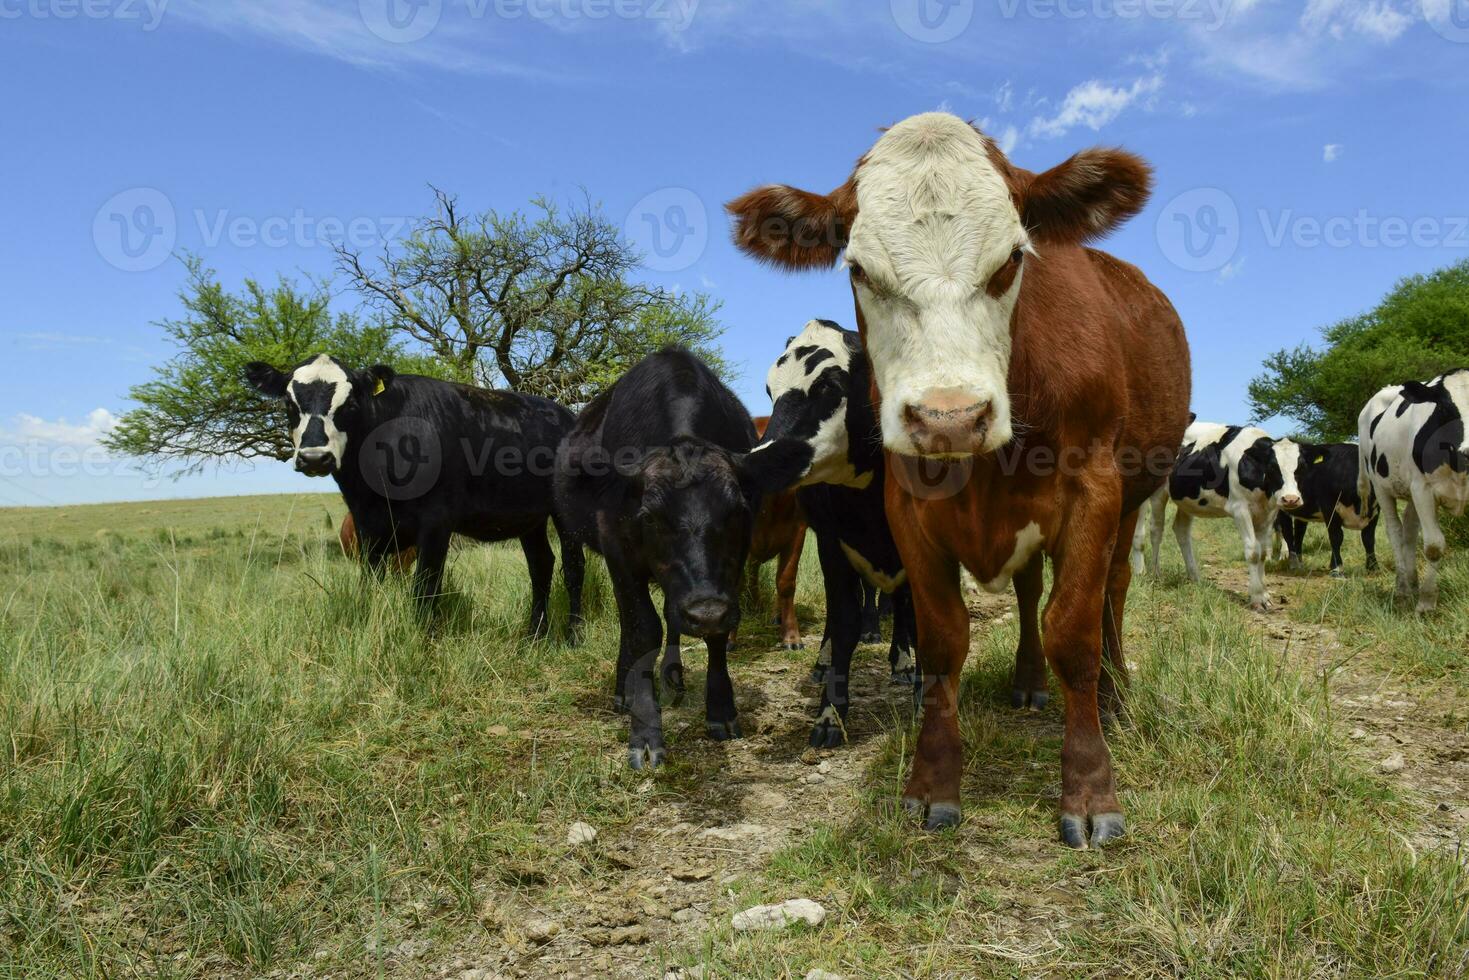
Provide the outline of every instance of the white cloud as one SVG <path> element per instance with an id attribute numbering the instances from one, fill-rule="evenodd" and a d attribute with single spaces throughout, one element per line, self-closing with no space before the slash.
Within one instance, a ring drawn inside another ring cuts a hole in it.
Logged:
<path id="1" fill-rule="evenodd" d="M 1245 264 L 1245 257 L 1242 256 L 1237 259 L 1226 263 L 1219 271 L 1215 281 L 1221 284 L 1237 278 L 1240 274 Z"/>
<path id="2" fill-rule="evenodd" d="M 1326 163 L 1331 163 L 1337 160 L 1340 156 L 1343 149 L 1343 144 L 1329 143 L 1324 145 L 1323 154 L 1323 161 Z"/>
<path id="3" fill-rule="evenodd" d="M 1341 41 L 1352 33 L 1383 43 L 1390 43 L 1404 33 L 1413 20 L 1411 14 L 1395 6 L 1392 0 L 1308 0 L 1300 21 L 1300 27 L 1310 35 L 1325 35 Z"/>
<path id="4" fill-rule="evenodd" d="M 1032 119 L 1027 131 L 1032 136 L 1050 138 L 1060 137 L 1073 128 L 1081 126 L 1097 131 L 1114 120 L 1127 108 L 1140 100 L 1147 101 L 1161 89 L 1163 78 L 1159 73 L 1137 79 L 1130 87 L 1114 87 L 1095 80 L 1090 80 L 1074 87 L 1067 93 L 1056 115 Z"/>
<path id="5" fill-rule="evenodd" d="M 64 418 L 49 420 L 25 413 L 15 416 L 10 427 L 0 429 L 0 442 L 11 444 L 40 443 L 81 448 L 89 448 L 97 446 L 101 437 L 113 431 L 120 420 L 109 410 L 100 407 L 93 410 L 80 423 L 72 423 Z"/>

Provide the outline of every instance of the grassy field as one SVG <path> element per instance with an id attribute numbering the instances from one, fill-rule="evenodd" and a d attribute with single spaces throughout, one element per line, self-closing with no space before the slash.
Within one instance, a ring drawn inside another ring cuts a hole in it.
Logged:
<path id="1" fill-rule="evenodd" d="M 530 599 L 517 549 L 459 548 L 451 559 L 452 599 L 433 630 L 417 627 L 404 581 L 370 582 L 340 556 L 334 529 L 342 507 L 332 496 L 300 496 L 0 512 L 0 975 L 29 977 L 414 976 L 798 977 L 817 967 L 852 978 L 1065 975 L 1462 976 L 1469 972 L 1469 874 L 1460 848 L 1469 815 L 1469 555 L 1446 561 L 1441 613 L 1421 620 L 1391 608 L 1391 568 L 1367 577 L 1353 541 L 1345 581 L 1325 578 L 1324 534 L 1313 529 L 1306 576 L 1269 575 L 1283 607 L 1262 617 L 1245 609 L 1239 544 L 1223 521 L 1200 527 L 1206 585 L 1186 584 L 1170 540 L 1162 582 L 1138 581 L 1126 625 L 1134 677 L 1125 721 L 1110 735 L 1131 836 L 1106 852 L 1068 852 L 1055 841 L 1061 709 L 1016 714 L 1005 698 L 1017 629 L 1005 599 L 976 599 L 964 706 L 966 822 L 954 832 L 922 834 L 895 807 L 914 732 L 903 692 L 890 689 L 880 649 L 860 653 L 850 745 L 829 754 L 803 750 L 818 693 L 802 683 L 812 653 L 780 652 L 768 615 L 750 616 L 732 667 L 748 739 L 716 746 L 702 738 L 702 655 L 690 653 L 690 698 L 666 713 L 672 764 L 650 776 L 624 769 L 625 722 L 609 710 L 617 630 L 606 579 L 592 562 L 587 642 L 576 648 L 523 638 Z M 819 900 L 829 915 L 822 927 L 736 934 L 729 916 L 754 904 L 797 897 Z M 798 599 L 804 631 L 820 635 L 821 590 L 811 548 Z M 567 844 L 575 820 L 598 828 L 592 844 Z"/>

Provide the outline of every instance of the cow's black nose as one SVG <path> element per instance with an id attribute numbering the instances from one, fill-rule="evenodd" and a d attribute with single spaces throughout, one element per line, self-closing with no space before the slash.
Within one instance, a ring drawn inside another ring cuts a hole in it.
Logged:
<path id="1" fill-rule="evenodd" d="M 329 475 L 333 468 L 333 457 L 329 450 L 303 448 L 297 451 L 296 462 L 296 469 L 301 473 L 312 476 Z"/>
<path id="2" fill-rule="evenodd" d="M 691 597 L 680 604 L 679 613 L 689 634 L 704 637 L 718 635 L 729 632 L 733 628 L 734 608 L 730 602 L 718 596 Z"/>

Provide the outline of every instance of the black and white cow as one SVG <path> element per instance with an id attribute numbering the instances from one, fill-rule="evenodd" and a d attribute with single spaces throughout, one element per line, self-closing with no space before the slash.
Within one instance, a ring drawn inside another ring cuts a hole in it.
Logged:
<path id="1" fill-rule="evenodd" d="M 1263 612 L 1272 605 L 1265 585 L 1264 566 L 1268 537 L 1280 510 L 1296 511 L 1303 503 L 1295 478 L 1300 457 L 1299 446 L 1289 439 L 1275 440 L 1261 429 L 1195 421 L 1187 428 L 1179 456 L 1167 483 L 1152 498 L 1150 570 L 1157 576 L 1166 506 L 1170 498 L 1178 508 L 1173 527 L 1191 581 L 1201 581 L 1191 542 L 1192 521 L 1196 518 L 1232 518 L 1240 531 L 1249 572 L 1250 608 Z M 1134 536 L 1132 560 L 1135 568 L 1142 564 L 1143 534 Z"/>
<path id="2" fill-rule="evenodd" d="M 1298 510 L 1277 514 L 1271 558 L 1278 559 L 1282 541 L 1289 551 L 1289 567 L 1294 571 L 1303 568 L 1302 550 L 1308 522 L 1325 523 L 1331 546 L 1330 575 L 1341 577 L 1343 564 L 1341 552 L 1345 529 L 1360 531 L 1368 570 L 1376 569 L 1375 537 L 1378 515 L 1374 496 L 1370 491 L 1363 493 L 1358 446 L 1350 444 L 1318 444 L 1300 443 L 1296 481 L 1303 503 Z"/>
<path id="3" fill-rule="evenodd" d="M 246 365 L 245 380 L 255 389 L 285 404 L 296 470 L 311 477 L 333 476 L 353 517 L 363 559 L 376 571 L 405 548 L 416 547 L 415 596 L 426 612 L 440 594 L 451 535 L 458 534 L 481 541 L 520 540 L 532 582 L 531 629 L 538 636 L 548 630 L 547 607 L 555 559 L 547 533 L 556 449 L 573 422 L 571 413 L 551 400 L 511 392 L 487 390 L 415 375 L 397 374 L 386 365 L 355 370 L 322 353 L 285 372 L 260 361 Z M 580 624 L 584 558 L 582 549 L 562 535 L 563 575 L 569 596 L 573 634 Z"/>
<path id="4" fill-rule="evenodd" d="M 767 375 L 767 390 L 774 404 L 764 442 L 755 450 L 757 456 L 782 440 L 796 440 L 810 447 L 809 464 L 800 477 L 799 500 L 817 540 L 826 598 L 826 627 L 812 680 L 823 685 L 822 710 L 809 740 L 814 747 L 833 747 L 843 743 L 849 704 L 849 678 L 852 655 L 866 628 L 875 628 L 876 606 L 866 626 L 864 583 L 892 596 L 894 616 L 889 657 L 893 683 L 914 684 L 916 627 L 906 576 L 887 522 L 884 499 L 885 464 L 876 412 L 872 403 L 870 371 L 858 334 L 826 320 L 812 320 L 788 344 Z"/>
<path id="5" fill-rule="evenodd" d="M 571 533 L 605 557 L 619 611 L 620 639 L 614 706 L 632 715 L 628 763 L 635 769 L 662 764 L 666 755 L 654 676 L 664 637 L 662 620 L 648 590 L 655 581 L 663 593 L 669 633 L 703 637 L 707 645 L 706 732 L 717 741 L 743 737 L 727 668 L 728 637 L 740 621 L 739 597 L 754 519 L 764 495 L 790 486 L 806 460 L 803 446 L 777 446 L 758 454 L 750 454 L 757 430 L 744 406 L 704 363 L 685 349 L 670 349 L 645 358 L 584 409 L 558 455 L 555 489 L 557 510 Z M 674 678 L 664 676 L 664 687 L 674 686 Z"/>
<path id="6" fill-rule="evenodd" d="M 1378 502 L 1396 558 L 1396 594 L 1399 599 L 1411 601 L 1416 590 L 1418 612 L 1436 609 L 1438 594 L 1438 566 L 1447 544 L 1436 513 L 1440 505 L 1461 516 L 1469 500 L 1469 441 L 1466 437 L 1466 419 L 1469 415 L 1469 369 L 1460 368 L 1426 382 L 1410 382 L 1381 389 L 1364 408 L 1358 420 L 1364 489 L 1368 483 Z M 1417 571 L 1417 553 L 1420 534 L 1427 564 L 1420 584 Z M 1399 500 L 1406 503 L 1400 517 L 1398 510 Z"/>

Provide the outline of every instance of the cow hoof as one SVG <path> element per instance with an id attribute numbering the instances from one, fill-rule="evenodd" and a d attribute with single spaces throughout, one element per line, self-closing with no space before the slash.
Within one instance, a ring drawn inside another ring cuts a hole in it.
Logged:
<path id="1" fill-rule="evenodd" d="M 1346 577 L 1343 569 L 1339 567 L 1329 569 L 1329 577 L 1337 579 L 1342 579 Z"/>
<path id="2" fill-rule="evenodd" d="M 624 695 L 614 695 L 612 702 L 612 709 L 615 714 L 621 715 L 625 715 L 629 713 L 628 701 Z"/>
<path id="3" fill-rule="evenodd" d="M 1420 600 L 1417 605 L 1415 610 L 1416 614 L 1421 616 L 1431 614 L 1436 611 L 1436 600 Z"/>
<path id="4" fill-rule="evenodd" d="M 928 831 L 935 831 L 957 827 L 961 821 L 962 813 L 959 805 L 948 803 L 935 803 L 930 805 L 924 825 L 924 829 Z"/>
<path id="5" fill-rule="evenodd" d="M 660 744 L 648 744 L 644 745 L 632 745 L 629 748 L 628 758 L 630 769 L 638 770 L 658 768 L 664 763 L 666 756 L 666 748 Z"/>
<path id="6" fill-rule="evenodd" d="M 741 728 L 737 719 L 731 719 L 727 721 L 706 721 L 706 733 L 711 740 L 720 742 L 740 739 L 744 737 Z"/>
<path id="7" fill-rule="evenodd" d="M 1364 565 L 1367 572 L 1376 572 L 1379 568 L 1379 561 L 1374 557 L 1369 557 Z"/>
<path id="8" fill-rule="evenodd" d="M 839 723 L 829 720 L 822 720 L 813 727 L 809 740 L 809 746 L 816 748 L 836 748 L 841 746 L 845 743 L 846 737 L 842 727 Z"/>
<path id="9" fill-rule="evenodd" d="M 1090 843 L 1091 847 L 1098 848 L 1125 835 L 1125 819 L 1122 813 L 1115 812 L 1095 815 L 1091 818 L 1092 833 Z"/>
<path id="10" fill-rule="evenodd" d="M 890 680 L 893 685 L 906 686 L 910 687 L 916 684 L 916 675 L 914 671 L 908 670 L 892 671 Z"/>
<path id="11" fill-rule="evenodd" d="M 809 676 L 809 683 L 816 685 L 823 685 L 824 683 L 827 669 L 824 665 L 818 664 L 812 670 Z"/>
<path id="12" fill-rule="evenodd" d="M 860 637 L 860 643 L 879 643 L 883 640 L 881 633 L 877 631 L 871 631 L 862 634 Z"/>
<path id="13" fill-rule="evenodd" d="M 1060 821 L 1060 827 L 1061 839 L 1065 845 L 1074 849 L 1088 849 L 1088 840 L 1086 818 L 1082 816 L 1069 814 L 1062 814 Z"/>
<path id="14" fill-rule="evenodd" d="M 1253 612 L 1264 613 L 1269 612 L 1272 608 L 1272 603 L 1268 600 L 1252 600 L 1249 607 Z"/>
<path id="15" fill-rule="evenodd" d="M 1049 701 L 1049 690 L 1028 691 L 1023 689 L 1013 689 L 1011 699 L 1012 707 L 1016 709 L 1024 709 L 1028 707 L 1031 711 L 1041 712 L 1047 705 Z"/>
<path id="16" fill-rule="evenodd" d="M 785 641 L 783 644 L 783 649 L 789 651 L 799 651 L 805 649 L 805 644 L 798 640 L 796 641 Z"/>

